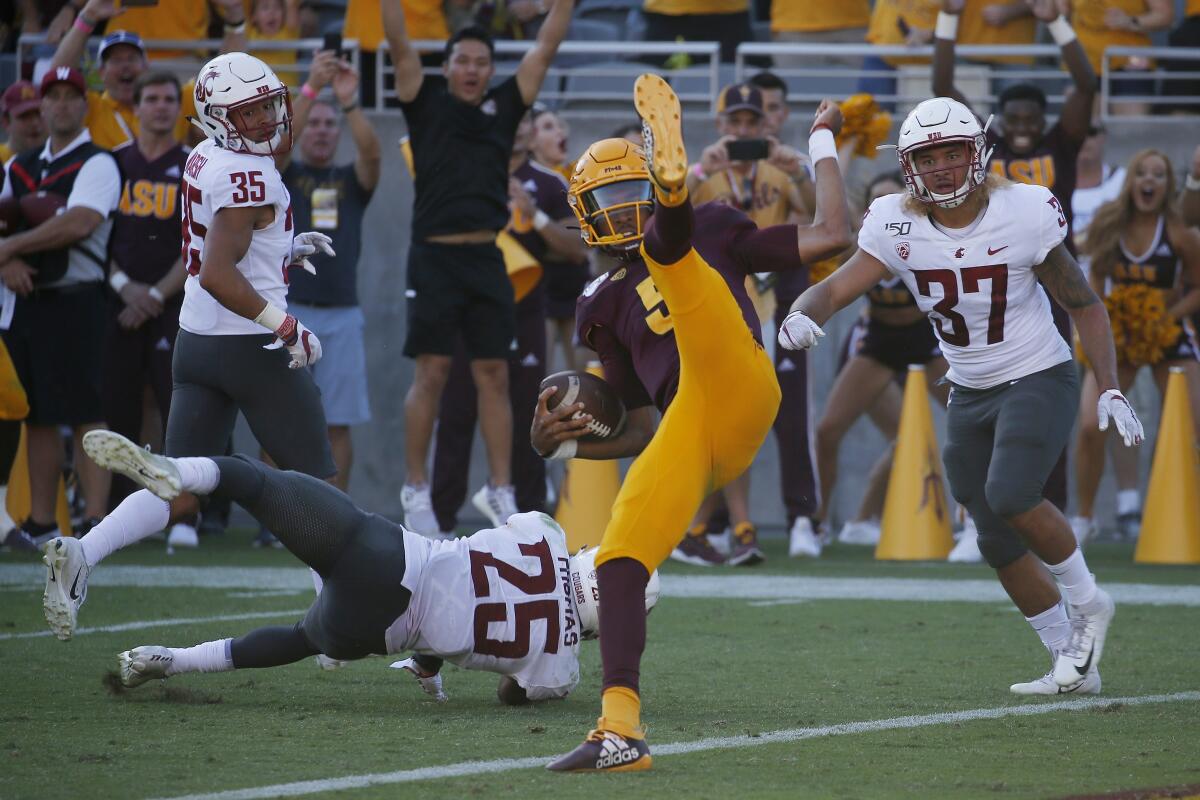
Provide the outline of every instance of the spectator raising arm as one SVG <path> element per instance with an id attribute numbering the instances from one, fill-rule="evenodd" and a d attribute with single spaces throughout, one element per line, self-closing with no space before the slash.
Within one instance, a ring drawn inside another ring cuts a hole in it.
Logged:
<path id="1" fill-rule="evenodd" d="M 381 144 L 374 129 L 361 107 L 359 99 L 360 75 L 349 62 L 342 60 L 337 63 L 337 69 L 332 81 L 332 87 L 338 106 L 343 114 L 353 140 L 356 152 L 355 165 L 355 175 L 361 187 L 371 193 L 379 183 L 382 158 Z"/>
<path id="2" fill-rule="evenodd" d="M 517 84 L 526 105 L 531 105 L 536 98 L 546 74 L 556 54 L 558 48 L 566 36 L 575 5 L 574 0 L 556 0 L 539 31 L 535 45 L 523 56 L 516 74 Z"/>
<path id="3" fill-rule="evenodd" d="M 65 66 L 79 67 L 86 50 L 87 41 L 92 32 L 100 23 L 119 16 L 123 11 L 114 0 L 88 0 L 75 17 L 74 23 L 64 34 L 56 50 L 52 60 L 52 67 Z M 63 8 L 63 13 L 68 13 L 74 10 L 74 4 L 69 3 Z"/>
<path id="4" fill-rule="evenodd" d="M 423 81 L 422 69 L 419 57 L 408 37 L 401 0 L 382 0 L 382 18 L 384 31 L 388 44 L 391 59 L 395 69 L 395 94 L 400 102 L 407 103 L 416 98 Z"/>

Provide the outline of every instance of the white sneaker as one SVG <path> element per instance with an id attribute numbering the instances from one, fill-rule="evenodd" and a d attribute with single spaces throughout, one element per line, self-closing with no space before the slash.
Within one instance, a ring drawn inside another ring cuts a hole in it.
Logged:
<path id="1" fill-rule="evenodd" d="M 444 691 L 440 672 L 429 675 L 423 672 L 412 657 L 391 664 L 389 668 L 405 670 L 414 676 L 424 692 L 438 702 L 445 702 L 449 699 Z"/>
<path id="2" fill-rule="evenodd" d="M 1096 536 L 1096 527 L 1093 519 L 1089 517 L 1073 516 L 1070 520 L 1071 528 L 1079 546 L 1081 546 L 1088 542 Z"/>
<path id="3" fill-rule="evenodd" d="M 511 485 L 493 487 L 490 483 L 486 484 L 472 496 L 472 503 L 491 523 L 492 527 L 497 528 L 503 526 L 512 515 L 519 513 L 515 501 L 515 492 Z"/>
<path id="4" fill-rule="evenodd" d="M 731 528 L 727 527 L 721 533 L 713 534 L 708 534 L 708 539 L 713 548 L 719 553 L 724 556 L 730 555 L 733 549 L 733 532 Z"/>
<path id="5" fill-rule="evenodd" d="M 1069 686 L 1061 686 L 1055 681 L 1052 670 L 1036 680 L 1025 683 L 1017 683 L 1010 686 L 1010 692 L 1019 695 L 1052 695 L 1068 693 L 1081 694 L 1101 694 L 1101 679 L 1098 670 L 1094 667 L 1089 670 L 1085 676 Z"/>
<path id="6" fill-rule="evenodd" d="M 1097 668 L 1101 659 L 1107 631 L 1115 612 L 1115 603 L 1106 591 L 1098 588 L 1095 596 L 1086 609 L 1081 606 L 1071 608 L 1071 634 L 1066 645 L 1058 655 L 1053 672 L 1054 680 L 1061 686 L 1069 686 L 1086 676 L 1088 672 Z"/>
<path id="7" fill-rule="evenodd" d="M 429 538 L 440 530 L 433 510 L 429 485 L 415 486 L 405 484 L 402 489 L 401 498 L 402 507 L 404 511 L 404 527 Z"/>
<path id="8" fill-rule="evenodd" d="M 71 639 L 76 626 L 78 610 L 86 598 L 90 570 L 84 558 L 82 545 L 79 539 L 67 537 L 57 537 L 46 543 L 43 560 L 47 567 L 47 576 L 43 599 L 44 612 L 47 623 L 58 640 L 66 641 Z"/>
<path id="9" fill-rule="evenodd" d="M 874 546 L 879 543 L 881 532 L 879 523 L 874 520 L 853 520 L 845 523 L 838 535 L 838 541 L 844 544 L 855 545 Z"/>
<path id="10" fill-rule="evenodd" d="M 83 436 L 83 448 L 94 462 L 101 467 L 124 475 L 162 499 L 169 501 L 178 496 L 182 490 L 181 482 L 178 470 L 170 458 L 154 454 L 142 448 L 122 435 L 106 430 L 92 430 Z"/>
<path id="11" fill-rule="evenodd" d="M 822 550 L 822 542 L 814 532 L 810 521 L 807 517 L 798 516 L 790 529 L 789 557 L 807 557 L 818 558 Z"/>
<path id="12" fill-rule="evenodd" d="M 166 672 L 173 662 L 173 657 L 169 648 L 160 646 L 141 646 L 119 654 L 118 659 L 120 680 L 123 685 L 129 688 L 137 687 L 151 680 L 168 678 Z"/>
<path id="13" fill-rule="evenodd" d="M 319 654 L 315 656 L 316 662 L 320 668 L 325 671 L 333 671 L 347 666 L 350 662 L 329 657 L 323 654 Z"/>
<path id="14" fill-rule="evenodd" d="M 177 523 L 171 527 L 167 539 L 167 547 L 172 549 L 177 547 L 184 548 L 197 548 L 199 543 L 197 530 L 191 525 L 184 523 Z"/>
<path id="15" fill-rule="evenodd" d="M 958 537 L 956 544 L 947 558 L 948 563 L 979 563 L 984 560 L 978 545 L 978 535 L 976 527 L 971 517 L 966 516 L 963 528 Z"/>

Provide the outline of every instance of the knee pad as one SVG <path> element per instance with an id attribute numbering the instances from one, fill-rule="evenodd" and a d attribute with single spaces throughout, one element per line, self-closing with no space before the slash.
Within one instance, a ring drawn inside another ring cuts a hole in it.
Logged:
<path id="1" fill-rule="evenodd" d="M 985 488 L 985 495 L 988 506 L 995 514 L 1006 520 L 1026 512 L 1038 505 L 1042 500 L 1041 486 L 1033 484 L 1019 476 L 988 479 Z"/>
<path id="2" fill-rule="evenodd" d="M 1023 556 L 1028 551 L 1015 532 L 1010 529 L 1002 531 L 986 531 L 979 528 L 977 542 L 980 551 L 988 565 L 994 569 L 1002 569 Z"/>

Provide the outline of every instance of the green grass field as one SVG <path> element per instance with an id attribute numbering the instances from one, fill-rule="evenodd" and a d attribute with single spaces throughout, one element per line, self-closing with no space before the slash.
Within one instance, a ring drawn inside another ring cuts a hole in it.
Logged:
<path id="1" fill-rule="evenodd" d="M 66 644 L 41 633 L 41 586 L 15 567 L 33 561 L 0 554 L 0 798 L 158 798 L 248 789 L 228 797 L 280 797 L 280 784 L 382 774 L 388 782 L 369 785 L 318 783 L 307 796 L 458 798 L 596 796 L 731 798 L 786 797 L 888 798 L 1055 797 L 1200 783 L 1200 606 L 1120 604 L 1102 664 L 1105 701 L 1015 698 L 1007 685 L 1043 674 L 1049 662 L 1029 626 L 1002 601 L 931 602 L 918 592 L 888 600 L 746 600 L 731 596 L 665 597 L 650 619 L 642 683 L 655 767 L 648 774 L 556 777 L 538 765 L 577 744 L 598 714 L 599 652 L 595 645 L 584 646 L 582 686 L 566 701 L 513 710 L 495 701 L 496 676 L 445 669 L 448 704 L 435 704 L 380 657 L 323 673 L 310 661 L 275 670 L 184 676 L 115 696 L 102 685 L 118 651 L 140 644 L 186 645 L 292 620 L 292 615 L 82 633 Z M 232 534 L 168 559 L 154 542 L 119 554 L 98 569 L 79 623 L 86 627 L 288 611 L 306 608 L 312 593 L 303 589 L 197 588 L 182 576 L 165 587 L 104 585 L 103 575 L 136 575 L 112 566 L 208 567 L 204 574 L 228 574 L 220 567 L 295 567 L 298 563 L 283 551 L 254 551 L 246 534 Z M 665 575 L 746 578 L 758 575 L 869 578 L 992 579 L 987 568 L 938 564 L 875 564 L 864 549 L 835 547 L 817 564 L 788 561 L 782 539 L 767 539 L 768 563 L 756 570 L 704 570 L 669 565 Z M 1088 556 L 1102 582 L 1196 587 L 1200 569 L 1135 567 L 1129 546 L 1096 545 Z M 994 718 L 941 720 L 926 715 L 990 709 Z M 830 730 L 830 726 L 912 716 L 904 727 L 874 725 Z M 1132 698 L 1187 693 L 1187 697 L 1149 704 Z M 462 764 L 531 758 L 516 767 Z M 672 745 L 710 740 L 691 753 Z"/>

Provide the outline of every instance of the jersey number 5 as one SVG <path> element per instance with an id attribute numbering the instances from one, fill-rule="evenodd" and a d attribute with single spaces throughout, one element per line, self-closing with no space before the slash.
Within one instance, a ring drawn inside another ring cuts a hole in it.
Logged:
<path id="1" fill-rule="evenodd" d="M 954 310 L 960 299 L 960 292 L 955 271 L 948 269 L 930 269 L 926 270 L 913 270 L 919 293 L 925 297 L 932 297 L 931 286 L 936 283 L 942 287 L 942 298 L 931 309 L 942 318 L 935 325 L 939 337 L 948 344 L 959 347 L 966 347 L 971 343 L 968 325 L 962 315 Z M 988 345 L 1004 341 L 1004 327 L 1007 302 L 1007 264 L 961 268 L 962 294 L 980 292 L 980 283 L 985 280 L 990 282 L 991 297 L 986 341 Z M 950 323 L 951 329 L 947 331 L 943 321 Z"/>
<path id="2" fill-rule="evenodd" d="M 645 317 L 646 324 L 656 335 L 664 335 L 673 329 L 673 321 L 666 311 L 665 304 L 660 292 L 654 284 L 651 277 L 647 277 L 637 285 L 636 290 L 648 313 Z"/>
<path id="3" fill-rule="evenodd" d="M 201 203 L 203 198 L 202 190 L 185 180 L 182 185 L 182 260 L 189 275 L 197 275 L 201 267 L 200 249 L 192 247 L 192 236 L 203 240 L 207 233 L 207 227 L 195 221 L 193 211 L 193 204 Z"/>
<path id="4" fill-rule="evenodd" d="M 499 658 L 519 659 L 525 657 L 529 652 L 532 622 L 541 619 L 546 621 L 547 629 L 543 653 L 557 653 L 559 641 L 559 601 L 552 599 L 542 599 L 513 604 L 515 638 L 509 642 L 490 638 L 488 634 L 489 623 L 504 623 L 508 616 L 507 604 L 503 602 L 481 603 L 476 606 L 474 617 L 474 652 Z M 548 542 L 544 539 L 536 544 L 519 544 L 521 555 L 538 557 L 540 569 L 538 574 L 530 575 L 489 552 L 470 550 L 472 583 L 477 598 L 485 598 L 491 594 L 487 569 L 495 569 L 498 577 L 528 595 L 548 594 L 557 590 L 553 559 Z"/>

